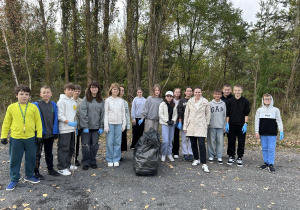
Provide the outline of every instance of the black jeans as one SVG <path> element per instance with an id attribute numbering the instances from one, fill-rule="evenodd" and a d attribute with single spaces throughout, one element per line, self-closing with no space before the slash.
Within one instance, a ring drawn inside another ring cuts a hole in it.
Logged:
<path id="1" fill-rule="evenodd" d="M 139 139 L 143 134 L 144 130 L 144 120 L 143 123 L 140 125 L 138 125 L 138 121 L 142 118 L 138 118 L 134 119 L 136 120 L 136 125 L 134 125 L 132 126 L 133 132 L 132 143 L 130 147 L 130 148 L 134 148 L 136 144 Z"/>
<path id="2" fill-rule="evenodd" d="M 81 139 L 82 147 L 82 159 L 81 163 L 84 165 L 87 165 L 96 164 L 96 157 L 99 147 L 99 142 L 98 144 L 99 138 L 98 129 L 91 129 L 90 128 L 89 133 L 82 133 Z"/>
<path id="3" fill-rule="evenodd" d="M 174 155 L 179 155 L 179 146 L 180 148 L 179 140 L 179 136 L 180 130 L 176 127 L 175 126 L 174 134 L 174 138 L 172 152 Z"/>
<path id="4" fill-rule="evenodd" d="M 229 156 L 233 156 L 235 155 L 236 147 L 236 136 L 238 139 L 238 145 L 237 154 L 239 158 L 243 157 L 245 145 L 246 132 L 244 135 L 242 132 L 242 127 L 244 126 L 233 126 L 229 125 L 229 130 L 230 128 L 228 135 L 228 146 L 227 153 Z"/>
<path id="5" fill-rule="evenodd" d="M 51 138 L 43 139 L 43 143 L 39 143 L 37 146 L 36 155 L 36 165 L 34 171 L 35 173 L 39 172 L 40 163 L 41 155 L 43 147 L 44 146 L 45 159 L 47 166 L 48 170 L 53 170 L 53 156 L 52 152 L 53 148 L 54 137 L 49 137 Z"/>
<path id="6" fill-rule="evenodd" d="M 57 145 L 58 145 L 57 152 L 57 156 L 58 162 L 57 166 L 59 170 L 61 170 L 69 168 L 71 164 L 71 159 L 74 153 L 75 147 L 74 149 L 75 142 L 74 144 L 75 138 L 75 132 L 71 132 L 69 133 L 59 134 L 59 137 Z"/>
<path id="7" fill-rule="evenodd" d="M 199 152 L 200 150 L 200 161 L 202 164 L 206 164 L 206 150 L 205 141 L 205 137 L 189 137 L 191 142 L 191 145 L 194 157 L 195 160 L 199 160 Z M 199 145 L 199 150 L 198 152 L 198 147 Z M 198 142 L 198 145 L 197 144 Z"/>

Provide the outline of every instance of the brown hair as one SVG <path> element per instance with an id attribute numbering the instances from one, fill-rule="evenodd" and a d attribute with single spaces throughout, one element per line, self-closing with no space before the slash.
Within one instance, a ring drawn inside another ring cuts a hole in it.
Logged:
<path id="1" fill-rule="evenodd" d="M 266 93 L 264 94 L 263 95 L 263 99 L 266 97 L 272 97 L 270 94 Z"/>
<path id="2" fill-rule="evenodd" d="M 220 89 L 216 89 L 212 92 L 217 93 L 223 94 L 222 93 L 222 91 Z"/>
<path id="3" fill-rule="evenodd" d="M 143 92 L 142 88 L 140 87 L 139 86 L 136 90 L 136 92 L 140 90 Z"/>
<path id="4" fill-rule="evenodd" d="M 196 89 L 200 89 L 202 93 L 202 88 L 200 86 L 196 86 L 195 88 L 194 86 L 194 91 Z"/>
<path id="5" fill-rule="evenodd" d="M 75 86 L 75 90 L 81 90 L 81 86 L 78 84 L 73 85 Z"/>
<path id="6" fill-rule="evenodd" d="M 120 95 L 120 85 L 117 83 L 112 83 L 109 89 L 108 94 L 110 97 L 112 94 L 112 90 L 113 88 L 117 88 L 119 91 L 118 98 Z"/>
<path id="7" fill-rule="evenodd" d="M 31 91 L 29 87 L 22 84 L 21 84 L 15 87 L 15 94 L 18 95 L 18 93 L 22 91 L 25 92 L 29 93 L 30 97 L 31 95 Z"/>
<path id="8" fill-rule="evenodd" d="M 229 83 L 225 83 L 223 86 L 223 88 L 226 87 L 230 87 L 231 89 L 231 85 Z"/>
<path id="9" fill-rule="evenodd" d="M 172 99 L 169 104 L 172 106 L 170 107 L 175 107 L 175 104 L 173 99 Z M 168 103 L 166 99 L 166 95 L 163 100 L 167 105 Z M 172 95 L 172 97 L 173 97 L 173 96 Z"/>
<path id="10" fill-rule="evenodd" d="M 173 91 L 174 94 L 175 90 L 179 89 L 180 90 L 180 94 L 179 99 L 181 99 L 181 88 L 175 88 Z M 175 96 L 174 95 L 174 97 L 175 97 Z"/>
<path id="11" fill-rule="evenodd" d="M 192 89 L 193 92 L 193 88 L 191 86 L 187 86 L 185 89 L 185 92 L 188 88 Z"/>
<path id="12" fill-rule="evenodd" d="M 51 90 L 50 86 L 45 85 L 41 87 L 40 92 L 41 90 L 42 89 L 50 89 L 51 92 Z"/>
<path id="13" fill-rule="evenodd" d="M 160 91 L 159 97 L 161 97 L 161 86 L 159 84 L 155 84 L 153 87 L 153 91 L 152 89 L 153 93 L 152 91 L 152 97 L 156 96 L 155 95 L 155 90 L 157 87 Z"/>
<path id="14" fill-rule="evenodd" d="M 87 101 L 92 102 L 93 98 L 90 88 L 91 88 L 91 86 L 97 87 L 98 89 L 98 91 L 96 95 L 96 98 L 95 98 L 98 103 L 101 103 L 103 99 L 102 100 L 101 93 L 101 92 L 99 84 L 97 81 L 92 81 L 88 86 L 86 92 L 85 96 L 86 96 Z"/>
<path id="15" fill-rule="evenodd" d="M 75 85 L 72 83 L 68 83 L 64 85 L 64 90 L 68 89 L 75 90 Z"/>
<path id="16" fill-rule="evenodd" d="M 243 91 L 243 87 L 241 85 L 237 84 L 238 85 L 234 85 L 234 87 L 241 88 Z"/>

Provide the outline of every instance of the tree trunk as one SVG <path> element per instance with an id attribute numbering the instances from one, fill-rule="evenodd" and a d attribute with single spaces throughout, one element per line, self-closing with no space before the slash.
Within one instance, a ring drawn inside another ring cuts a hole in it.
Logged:
<path id="1" fill-rule="evenodd" d="M 99 73 L 98 57 L 98 26 L 99 20 L 98 22 L 99 8 L 99 2 L 100 1 L 96 0 L 94 2 L 93 20 L 93 39 L 92 37 L 93 43 L 93 76 L 96 78 L 100 77 L 99 76 L 98 71 Z"/>
<path id="2" fill-rule="evenodd" d="M 102 67 L 104 68 L 103 83 L 103 88 L 106 94 L 109 89 L 110 81 L 110 56 L 109 51 L 110 53 L 109 44 L 109 37 L 108 35 L 110 22 L 109 19 L 110 0 L 105 0 L 104 9 L 104 21 L 103 19 L 104 25 L 103 38 L 102 47 L 102 51 L 103 55 L 102 60 Z"/>
<path id="3" fill-rule="evenodd" d="M 62 35 L 63 49 L 64 59 L 65 77 L 65 83 L 68 83 L 69 81 L 69 71 L 68 54 L 68 37 L 67 33 L 68 27 L 68 15 L 69 11 L 68 0 L 63 0 L 61 1 L 62 17 Z"/>
<path id="4" fill-rule="evenodd" d="M 134 39 L 134 45 L 135 63 L 135 67 L 134 72 L 136 76 L 136 80 L 135 85 L 136 83 L 135 90 L 139 87 L 141 87 L 141 75 L 140 60 L 138 44 L 138 35 L 139 17 L 139 0 L 134 0 L 134 15 L 135 13 L 134 20 L 134 35 L 133 33 Z"/>
<path id="5" fill-rule="evenodd" d="M 38 0 L 39 2 L 40 10 L 40 14 L 42 22 L 42 32 L 44 39 L 45 57 L 45 61 L 44 59 L 46 71 L 46 81 L 47 85 L 51 86 L 51 77 L 50 60 L 50 52 L 48 39 L 47 30 L 47 23 L 45 17 L 44 7 L 43 2 L 42 0 Z"/>
<path id="6" fill-rule="evenodd" d="M 78 52 L 77 31 L 77 26 L 78 22 L 77 17 L 77 0 L 72 0 L 71 2 L 72 10 L 73 22 L 72 20 L 73 38 L 73 52 L 72 50 L 73 56 L 74 74 L 74 80 L 76 84 L 78 81 L 78 72 L 77 68 L 78 60 Z"/>
<path id="7" fill-rule="evenodd" d="M 91 35 L 91 24 L 90 17 L 91 19 L 90 6 L 90 0 L 86 0 L 85 16 L 86 20 L 86 44 L 87 62 L 86 66 L 87 70 L 87 84 L 89 84 L 92 80 L 92 64 L 91 47 L 91 41 L 90 43 Z"/>

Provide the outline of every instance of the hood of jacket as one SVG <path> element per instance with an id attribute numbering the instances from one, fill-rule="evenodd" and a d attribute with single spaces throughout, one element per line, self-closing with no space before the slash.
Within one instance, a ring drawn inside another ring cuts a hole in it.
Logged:
<path id="1" fill-rule="evenodd" d="M 70 98 L 64 94 L 60 94 L 60 95 L 59 99 L 72 100 L 72 98 Z"/>

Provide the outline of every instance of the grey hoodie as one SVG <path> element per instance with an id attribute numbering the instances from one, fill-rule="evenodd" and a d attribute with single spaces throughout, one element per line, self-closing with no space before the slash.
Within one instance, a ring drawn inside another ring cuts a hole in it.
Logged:
<path id="1" fill-rule="evenodd" d="M 210 103 L 209 101 L 211 111 L 211 115 L 210 122 L 208 126 L 208 128 L 225 128 L 226 122 L 226 106 L 225 102 L 221 100 L 218 102 L 217 102 L 213 99 Z"/>
<path id="2" fill-rule="evenodd" d="M 142 118 L 147 119 L 154 120 L 158 121 L 159 119 L 159 107 L 160 105 L 163 101 L 163 99 L 161 98 L 149 96 L 146 101 L 143 108 L 142 113 Z"/>
<path id="3" fill-rule="evenodd" d="M 86 97 L 84 97 L 81 103 L 79 111 L 80 121 L 80 127 L 82 127 L 84 129 L 88 128 L 89 129 L 100 129 L 98 128 L 104 129 L 104 101 L 103 99 L 101 103 L 97 102 L 95 98 L 93 98 L 92 102 L 87 101 Z"/>

